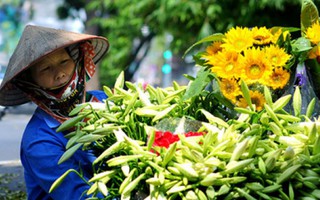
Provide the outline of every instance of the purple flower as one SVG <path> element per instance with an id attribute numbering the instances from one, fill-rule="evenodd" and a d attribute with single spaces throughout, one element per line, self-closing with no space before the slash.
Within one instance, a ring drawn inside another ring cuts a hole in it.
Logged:
<path id="1" fill-rule="evenodd" d="M 307 82 L 307 78 L 304 73 L 297 73 L 296 78 L 296 80 L 295 85 L 300 86 L 302 86 L 306 84 Z"/>

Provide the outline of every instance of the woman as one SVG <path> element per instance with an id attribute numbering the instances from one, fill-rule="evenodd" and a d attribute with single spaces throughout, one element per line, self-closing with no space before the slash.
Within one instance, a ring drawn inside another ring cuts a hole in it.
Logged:
<path id="1" fill-rule="evenodd" d="M 95 158 L 91 152 L 79 150 L 68 160 L 58 165 L 58 161 L 64 152 L 67 141 L 65 137 L 66 133 L 56 132 L 57 127 L 68 118 L 68 113 L 78 104 L 89 101 L 102 101 L 106 96 L 103 92 L 97 91 L 89 92 L 85 90 L 86 83 L 95 72 L 95 65 L 108 50 L 109 44 L 106 38 L 98 36 L 76 33 L 44 27 L 27 25 L 9 62 L 6 73 L 0 88 L 0 105 L 7 106 L 13 106 L 25 103 L 31 100 L 38 106 L 24 132 L 21 143 L 21 160 L 24 170 L 28 199 L 69 199 L 87 199 L 86 192 L 90 186 L 75 174 L 71 172 L 58 188 L 49 194 L 49 190 L 53 182 L 69 169 L 81 170 L 87 180 L 92 176 L 92 163 Z"/>

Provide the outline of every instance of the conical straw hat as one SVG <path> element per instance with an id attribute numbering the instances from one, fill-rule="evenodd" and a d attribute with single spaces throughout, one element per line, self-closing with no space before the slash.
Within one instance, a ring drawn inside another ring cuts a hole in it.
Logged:
<path id="1" fill-rule="evenodd" d="M 30 25 L 27 25 L 24 30 L 17 46 L 9 61 L 5 75 L 0 87 L 0 105 L 9 106 L 19 105 L 30 101 L 24 93 L 12 84 L 12 81 L 15 77 L 41 59 L 45 56 L 55 51 L 83 41 L 91 41 L 92 44 L 95 50 L 95 55 L 93 59 L 94 63 L 97 63 L 107 51 L 109 47 L 109 44 L 107 39 L 103 37 L 93 35 L 83 34 L 43 27 Z"/>

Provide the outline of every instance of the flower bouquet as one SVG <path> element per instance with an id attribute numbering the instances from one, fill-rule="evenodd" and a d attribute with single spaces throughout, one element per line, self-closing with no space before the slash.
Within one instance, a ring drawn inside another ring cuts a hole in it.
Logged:
<path id="1" fill-rule="evenodd" d="M 139 86 L 126 82 L 129 90 L 124 90 L 121 82 L 121 87 L 116 84 L 114 92 L 105 86 L 105 90 L 109 97 L 105 104 L 84 104 L 78 107 L 71 113 L 74 117 L 60 126 L 59 131 L 68 129 L 75 126 L 76 130 L 68 135 L 69 139 L 66 152 L 60 160 L 61 163 L 74 153 L 78 148 L 96 150 L 97 158 L 93 164 L 96 174 L 87 182 L 92 186 L 86 193 L 93 194 L 100 192 L 105 195 L 105 199 L 112 199 L 118 197 L 122 199 L 132 199 L 136 198 L 151 199 L 231 199 L 239 198 L 256 199 L 274 198 L 283 199 L 293 199 L 301 197 L 310 197 L 319 198 L 320 172 L 319 160 L 320 150 L 319 123 L 311 121 L 310 117 L 312 113 L 314 101 L 310 102 L 306 113 L 301 113 L 301 97 L 298 87 L 293 96 L 293 106 L 295 111 L 292 115 L 283 110 L 291 99 L 291 95 L 286 95 L 273 102 L 270 91 L 264 86 L 264 93 L 266 101 L 265 108 L 259 111 L 242 108 L 237 108 L 238 113 L 237 118 L 226 121 L 213 115 L 201 107 L 195 112 L 186 112 L 194 106 L 194 101 L 190 99 L 186 101 L 182 100 L 187 88 L 176 84 L 171 88 L 155 88 L 148 86 L 145 91 Z M 82 174 L 71 169 L 52 185 L 53 190 L 70 173 Z M 201 121 L 197 120 L 198 116 L 204 117 Z M 249 91 L 243 91 L 245 98 Z M 117 82 L 124 79 L 121 75 Z"/>
<path id="2" fill-rule="evenodd" d="M 61 125 L 57 131 L 74 130 L 66 136 L 69 140 L 66 146 L 67 150 L 58 162 L 63 162 L 79 150 L 93 150 L 97 157 L 93 164 L 94 176 L 89 180 L 84 180 L 92 187 L 85 193 L 95 196 L 100 193 L 107 199 L 269 199 L 320 199 L 320 128 L 319 120 L 313 117 L 316 99 L 311 99 L 304 111 L 302 107 L 302 99 L 300 87 L 296 87 L 291 95 L 285 92 L 286 88 L 293 85 L 292 76 L 294 64 L 300 55 L 292 51 L 292 40 L 289 33 L 294 29 L 255 27 L 251 29 L 237 27 L 224 34 L 215 34 L 195 44 L 191 48 L 203 42 L 214 42 L 205 51 L 195 55 L 195 61 L 201 68 L 195 78 L 189 76 L 190 82 L 186 87 L 173 82 L 172 87 L 156 88 L 150 85 L 145 87 L 124 81 L 124 74 L 121 73 L 112 89 L 105 86 L 104 90 L 109 98 L 103 103 L 87 103 L 77 106 L 69 115 L 73 117 Z M 53 184 L 50 190 L 55 190 L 69 173 L 76 173 L 82 177 L 80 172 L 70 169 Z M 290 103 L 293 111 L 285 109 Z"/>

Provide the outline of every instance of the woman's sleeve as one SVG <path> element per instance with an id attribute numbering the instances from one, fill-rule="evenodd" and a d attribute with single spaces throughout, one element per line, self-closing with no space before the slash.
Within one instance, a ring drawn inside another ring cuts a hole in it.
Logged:
<path id="1" fill-rule="evenodd" d="M 52 135 L 48 133 L 48 137 L 43 138 L 35 141 L 29 144 L 27 148 L 25 149 L 27 157 L 28 163 L 33 174 L 39 182 L 38 183 L 44 190 L 48 192 L 52 184 L 62 175 L 69 169 L 74 169 L 79 172 L 83 172 L 83 176 L 87 181 L 92 175 L 92 169 L 91 164 L 95 157 L 91 153 L 79 150 L 70 158 L 64 162 L 58 165 L 58 161 L 65 151 L 65 145 L 61 141 L 62 138 L 58 138 L 59 133 L 53 133 L 58 135 Z M 66 176 L 61 185 L 49 194 L 53 199 L 58 199 L 60 200 L 65 199 L 69 200 L 74 199 L 83 199 L 87 198 L 86 193 L 90 186 L 75 173 L 72 172 Z"/>

